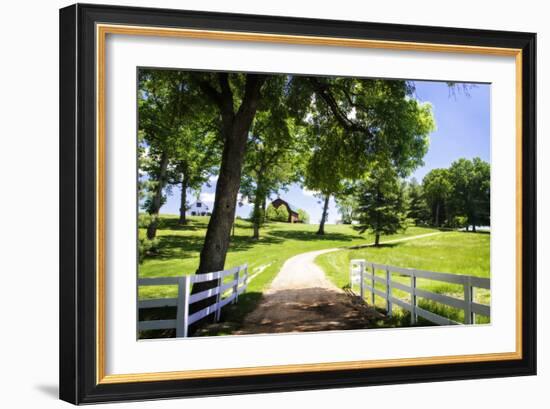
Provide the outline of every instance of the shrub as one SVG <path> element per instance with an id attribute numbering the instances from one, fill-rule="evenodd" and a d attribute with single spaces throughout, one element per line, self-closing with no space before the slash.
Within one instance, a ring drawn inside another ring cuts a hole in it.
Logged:
<path id="1" fill-rule="evenodd" d="M 288 221 L 289 215 L 287 210 L 285 206 L 280 206 L 276 208 L 271 204 L 269 204 L 266 210 L 266 219 L 272 221 L 277 221 L 284 222 Z"/>
<path id="2" fill-rule="evenodd" d="M 157 237 L 151 240 L 147 239 L 147 237 L 139 235 L 138 244 L 138 257 L 140 265 L 144 261 L 146 257 L 158 254 L 159 246 L 159 241 Z"/>
<path id="3" fill-rule="evenodd" d="M 449 227 L 454 228 L 462 228 L 467 226 L 467 217 L 463 216 L 456 216 L 452 218 L 452 219 L 449 223 Z"/>
<path id="4" fill-rule="evenodd" d="M 309 215 L 305 210 L 301 209 L 299 209 L 298 212 L 299 217 L 299 221 L 305 224 L 308 224 L 310 219 L 309 216 Z"/>
<path id="5" fill-rule="evenodd" d="M 164 227 L 165 223 L 163 223 L 163 219 L 159 216 L 158 215 L 154 216 L 147 213 L 139 213 L 138 218 L 138 228 L 140 228 L 147 229 L 150 224 L 155 220 L 157 221 L 157 228 L 161 228 Z"/>

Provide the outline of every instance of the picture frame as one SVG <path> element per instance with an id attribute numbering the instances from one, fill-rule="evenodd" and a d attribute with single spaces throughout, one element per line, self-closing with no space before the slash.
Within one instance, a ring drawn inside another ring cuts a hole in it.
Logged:
<path id="1" fill-rule="evenodd" d="M 76 4 L 60 10 L 60 399 L 74 404 L 300 390 L 527 375 L 536 375 L 536 93 L 536 34 L 530 33 L 480 30 L 220 13 Z M 259 49 L 264 44 L 321 46 L 400 51 L 436 52 L 513 57 L 515 61 L 516 157 L 515 167 L 516 211 L 515 235 L 516 241 L 515 286 L 515 350 L 511 352 L 331 362 L 302 363 L 248 367 L 112 374 L 106 373 L 106 302 L 105 237 L 107 180 L 105 168 L 106 107 L 105 74 L 105 42 L 108 35 L 177 38 L 192 38 L 255 44 Z"/>

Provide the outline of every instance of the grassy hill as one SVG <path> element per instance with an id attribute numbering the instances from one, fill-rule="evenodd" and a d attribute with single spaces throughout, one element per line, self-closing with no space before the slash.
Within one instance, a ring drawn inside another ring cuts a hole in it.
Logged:
<path id="1" fill-rule="evenodd" d="M 349 225 L 325 225 L 326 234 L 322 236 L 316 235 L 318 225 L 304 224 L 292 224 L 275 222 L 266 224 L 261 231 L 261 237 L 258 241 L 252 238 L 252 226 L 250 222 L 238 219 L 236 223 L 235 234 L 232 238 L 225 266 L 226 269 L 246 263 L 249 265 L 249 273 L 254 274 L 259 267 L 262 271 L 251 280 L 245 295 L 240 297 L 238 305 L 227 307 L 223 312 L 224 317 L 237 325 L 247 313 L 253 310 L 259 301 L 262 293 L 269 285 L 285 261 L 292 256 L 309 251 L 371 243 L 374 238 L 368 234 L 361 235 Z M 157 254 L 149 256 L 139 266 L 139 277 L 178 276 L 184 274 L 194 274 L 199 264 L 199 256 L 202 246 L 209 217 L 190 217 L 187 225 L 178 225 L 178 216 L 162 215 L 157 235 L 159 244 Z M 178 293 L 176 286 L 143 287 L 139 292 L 139 299 L 173 297 Z M 412 227 L 402 233 L 382 238 L 387 240 L 418 235 L 435 231 L 427 228 Z M 140 229 L 139 236 L 145 236 L 145 229 Z M 349 267 L 345 266 L 344 271 L 348 271 Z"/>
<path id="2" fill-rule="evenodd" d="M 252 224 L 245 220 L 237 219 L 235 233 L 232 237 L 225 268 L 227 269 L 248 262 L 250 273 L 260 267 L 266 267 L 251 284 L 251 290 L 260 289 L 270 282 L 286 260 L 294 255 L 309 251 L 338 247 L 344 247 L 373 242 L 373 237 L 368 234 L 361 235 L 349 225 L 326 225 L 326 234 L 322 236 L 316 235 L 318 225 L 306 224 L 294 224 L 275 222 L 266 224 L 261 231 L 261 237 L 258 241 L 252 238 Z M 178 276 L 182 274 L 193 274 L 198 267 L 199 257 L 207 227 L 209 217 L 190 217 L 187 225 L 178 225 L 178 216 L 162 215 L 157 235 L 159 243 L 157 254 L 147 257 L 139 267 L 139 277 Z M 175 288 L 151 287 L 140 293 L 140 298 L 153 298 L 174 295 Z M 387 237 L 387 239 L 406 237 L 437 231 L 432 229 L 412 227 L 405 232 Z M 142 237 L 145 233 L 145 229 L 139 229 Z"/>

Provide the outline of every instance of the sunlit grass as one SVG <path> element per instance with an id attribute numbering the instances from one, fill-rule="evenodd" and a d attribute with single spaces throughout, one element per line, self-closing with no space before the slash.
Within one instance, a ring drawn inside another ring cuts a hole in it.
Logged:
<path id="1" fill-rule="evenodd" d="M 343 288 L 349 285 L 349 277 L 350 259 L 364 259 L 371 262 L 399 267 L 411 268 L 436 272 L 468 275 L 490 278 L 490 233 L 442 232 L 440 234 L 403 242 L 352 250 L 342 250 L 337 252 L 324 254 L 316 258 L 316 263 L 321 266 L 329 278 L 338 286 Z M 418 278 L 416 286 L 429 291 L 463 299 L 463 288 L 459 285 Z M 464 322 L 464 311 L 424 299 L 418 298 L 420 307 L 459 322 Z M 395 316 L 391 324 L 397 322 L 399 326 L 406 325 L 410 318 L 409 313 L 394 305 L 393 312 Z M 475 301 L 484 304 L 490 304 L 490 290 L 477 289 L 475 293 Z M 410 293 L 393 288 L 392 296 L 410 302 Z M 410 286 L 410 277 L 392 273 L 392 280 Z M 386 301 L 381 297 L 375 296 L 375 306 L 382 309 L 386 308 Z M 489 321 L 487 317 L 477 316 L 476 323 L 485 323 Z M 386 291 L 385 285 L 376 282 L 375 288 L 381 291 Z M 385 271 L 376 270 L 375 275 L 385 277 Z M 371 303 L 371 294 L 367 292 L 367 301 Z M 419 323 L 426 323 L 423 319 Z"/>
<path id="2" fill-rule="evenodd" d="M 373 236 L 366 234 L 360 235 L 351 225 L 325 225 L 325 236 L 315 235 L 318 225 L 306 224 L 268 223 L 261 230 L 261 236 L 259 240 L 252 239 L 252 224 L 245 220 L 237 219 L 235 233 L 232 237 L 224 269 L 248 263 L 250 277 L 261 267 L 263 271 L 256 275 L 250 282 L 245 294 L 239 298 L 238 304 L 226 307 L 222 313 L 222 318 L 237 323 L 241 322 L 246 314 L 253 310 L 259 302 L 262 294 L 268 287 L 286 260 L 293 256 L 304 252 L 339 247 L 343 247 L 373 243 Z M 157 254 L 146 257 L 143 263 L 138 266 L 139 278 L 175 276 L 194 274 L 198 268 L 200 251 L 204 240 L 209 217 L 190 217 L 187 225 L 178 225 L 178 216 L 164 215 L 161 220 L 157 235 L 159 243 Z M 139 299 L 162 298 L 177 297 L 177 286 L 150 286 L 139 288 Z M 386 240 L 402 238 L 437 231 L 429 228 L 411 227 L 404 232 L 383 238 Z M 139 235 L 145 235 L 144 229 L 140 229 Z"/>
<path id="3" fill-rule="evenodd" d="M 235 233 L 231 238 L 231 242 L 225 265 L 225 269 L 248 263 L 250 275 L 259 267 L 267 266 L 250 284 L 249 291 L 261 290 L 270 283 L 285 261 L 292 256 L 309 251 L 371 243 L 374 238 L 367 234 L 361 235 L 349 225 L 325 225 L 326 234 L 322 236 L 316 235 L 317 225 L 308 224 L 268 223 L 262 228 L 260 240 L 252 239 L 252 224 L 245 220 L 237 219 Z M 157 236 L 159 240 L 159 253 L 146 258 L 139 268 L 139 278 L 175 276 L 194 274 L 198 267 L 199 257 L 207 227 L 208 217 L 191 217 L 187 225 L 177 225 L 177 216 L 162 216 Z M 140 299 L 153 298 L 174 297 L 177 290 L 175 286 L 156 286 L 142 288 L 139 293 Z M 406 232 L 387 237 L 387 240 L 429 233 L 436 230 L 411 226 Z M 143 228 L 139 234 L 144 234 Z"/>

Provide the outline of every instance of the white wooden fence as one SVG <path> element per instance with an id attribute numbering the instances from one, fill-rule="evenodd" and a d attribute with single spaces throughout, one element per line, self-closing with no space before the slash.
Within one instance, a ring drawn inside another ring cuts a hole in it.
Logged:
<path id="1" fill-rule="evenodd" d="M 355 259 L 350 261 L 350 285 L 352 289 L 354 284 L 359 285 L 360 297 L 364 300 L 366 291 L 370 292 L 371 302 L 374 307 L 376 296 L 382 297 L 386 302 L 387 315 L 392 316 L 393 303 L 411 313 L 411 323 L 415 324 L 419 316 L 438 325 L 451 325 L 460 323 L 424 309 L 418 306 L 418 297 L 426 299 L 452 307 L 464 310 L 464 324 L 475 324 L 475 314 L 490 317 L 490 306 L 474 302 L 475 288 L 490 289 L 490 279 L 463 275 L 432 272 L 391 266 L 373 263 L 362 259 Z M 456 284 L 463 286 L 464 299 L 461 299 L 432 292 L 417 287 L 417 279 L 425 279 L 442 282 Z M 397 289 L 409 293 L 411 298 L 410 302 L 396 297 L 392 294 L 392 289 Z M 395 281 L 391 278 L 393 273 L 410 277 L 410 286 Z M 385 292 L 374 287 L 377 282 L 384 286 Z M 375 274 L 376 271 L 385 271 L 384 277 Z"/>
<path id="2" fill-rule="evenodd" d="M 138 280 L 138 286 L 178 285 L 178 294 L 176 298 L 149 299 L 138 301 L 138 318 L 140 309 L 145 309 L 169 307 L 177 307 L 176 319 L 140 321 L 138 323 L 138 330 L 176 329 L 176 337 L 188 337 L 188 327 L 195 322 L 213 313 L 215 320 L 219 320 L 222 308 L 230 303 L 236 303 L 240 294 L 246 290 L 248 283 L 248 266 L 245 264 L 228 270 L 204 274 L 174 277 L 143 278 Z M 215 303 L 190 315 L 188 306 L 212 296 L 218 297 Z M 219 280 L 216 287 L 193 294 L 190 293 L 193 283 Z M 231 281 L 224 283 L 224 278 L 228 276 L 234 277 Z"/>

